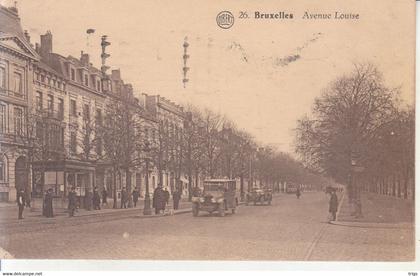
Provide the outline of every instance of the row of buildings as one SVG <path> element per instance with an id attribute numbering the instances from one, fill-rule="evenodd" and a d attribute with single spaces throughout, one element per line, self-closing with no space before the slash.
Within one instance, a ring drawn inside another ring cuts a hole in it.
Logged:
<path id="1" fill-rule="evenodd" d="M 47 189 L 52 188 L 56 196 L 65 196 L 70 186 L 75 186 L 78 194 L 83 197 L 96 186 L 108 190 L 110 195 L 114 192 L 113 180 L 109 164 L 105 159 L 84 157 L 83 139 L 86 135 L 86 121 L 92 121 L 97 125 L 102 124 L 106 110 L 106 106 L 122 97 L 130 99 L 131 104 L 140 110 L 146 133 L 150 133 L 151 139 L 155 139 L 155 133 L 160 125 L 164 125 L 178 135 L 184 126 L 187 117 L 182 107 L 158 95 L 142 94 L 139 98 L 134 95 L 132 86 L 123 81 L 120 70 L 113 70 L 110 75 L 92 65 L 88 54 L 82 52 L 79 58 L 61 55 L 53 52 L 53 34 L 47 31 L 34 46 L 27 31 L 23 31 L 17 9 L 0 5 L 0 185 L 0 201 L 15 201 L 17 189 L 23 189 L 34 197 L 41 196 Z M 117 194 L 126 183 L 131 183 L 132 187 L 138 187 L 143 195 L 147 175 L 151 190 L 156 187 L 160 178 L 163 185 L 169 189 L 174 189 L 175 185 L 182 185 L 183 192 L 187 192 L 187 178 L 181 173 L 167 166 L 158 170 L 155 165 L 146 174 L 142 168 L 134 169 L 128 174 L 121 171 L 117 178 Z M 103 156 L 103 142 L 101 138 L 93 139 L 92 155 Z M 126 181 L 127 175 L 131 181 Z"/>

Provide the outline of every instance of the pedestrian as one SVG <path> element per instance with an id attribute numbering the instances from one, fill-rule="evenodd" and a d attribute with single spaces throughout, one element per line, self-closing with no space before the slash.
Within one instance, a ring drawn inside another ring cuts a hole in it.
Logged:
<path id="1" fill-rule="evenodd" d="M 179 202 L 181 198 L 181 192 L 177 189 L 176 189 L 173 194 L 173 198 L 174 210 L 178 210 L 179 206 Z"/>
<path id="2" fill-rule="evenodd" d="M 136 207 L 139 196 L 139 192 L 137 188 L 137 186 L 132 193 L 132 194 L 133 199 L 134 207 Z"/>
<path id="3" fill-rule="evenodd" d="M 167 188 L 168 187 L 165 187 L 164 192 L 164 203 L 163 210 L 165 210 L 167 205 L 169 204 L 170 194 Z"/>
<path id="4" fill-rule="evenodd" d="M 153 196 L 153 200 L 152 205 L 154 209 L 155 207 L 155 214 L 160 214 L 161 211 L 164 210 L 165 206 L 165 195 L 161 185 L 159 184 L 157 188 L 154 191 Z"/>
<path id="5" fill-rule="evenodd" d="M 75 191 L 75 187 L 73 186 L 71 189 L 71 190 L 68 195 L 68 205 L 69 217 L 73 217 L 76 209 L 77 203 L 77 196 Z"/>
<path id="6" fill-rule="evenodd" d="M 100 197 L 97 187 L 95 187 L 94 190 L 92 199 L 94 210 L 98 210 L 102 209 L 100 207 Z"/>
<path id="7" fill-rule="evenodd" d="M 31 208 L 31 196 L 29 191 L 27 190 L 29 189 L 25 189 L 24 195 L 25 201 L 25 206 L 29 208 Z"/>
<path id="8" fill-rule="evenodd" d="M 297 187 L 296 192 L 296 197 L 299 199 L 301 195 L 301 192 L 299 187 Z"/>
<path id="9" fill-rule="evenodd" d="M 330 220 L 335 221 L 336 219 L 336 214 L 338 206 L 338 199 L 335 190 L 332 190 L 330 199 L 329 204 L 329 212 L 331 213 L 332 217 L 332 219 Z"/>
<path id="10" fill-rule="evenodd" d="M 107 197 L 108 195 L 106 190 L 104 188 L 102 191 L 102 205 L 107 205 Z"/>
<path id="11" fill-rule="evenodd" d="M 17 202 L 19 210 L 18 213 L 18 219 L 23 219 L 23 213 L 25 205 L 25 196 L 24 191 L 25 190 L 21 189 L 20 190 L 17 194 Z"/>
<path id="12" fill-rule="evenodd" d="M 124 186 L 121 192 L 121 209 L 123 208 L 127 208 L 127 205 L 128 195 L 125 187 Z"/>
<path id="13" fill-rule="evenodd" d="M 53 189 L 51 188 L 49 189 L 48 189 L 46 194 L 44 202 L 44 206 L 45 210 L 44 209 L 45 215 L 46 217 L 51 218 L 49 217 L 54 217 L 53 212 Z"/>

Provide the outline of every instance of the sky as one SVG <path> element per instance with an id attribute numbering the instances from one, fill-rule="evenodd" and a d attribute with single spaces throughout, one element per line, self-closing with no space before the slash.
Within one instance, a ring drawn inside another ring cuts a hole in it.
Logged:
<path id="1" fill-rule="evenodd" d="M 191 104 L 225 114 L 237 124 L 238 128 L 248 131 L 260 142 L 286 152 L 293 153 L 294 128 L 297 120 L 306 114 L 310 114 L 313 101 L 331 81 L 351 71 L 354 63 L 367 62 L 375 64 L 383 73 L 387 86 L 400 88 L 403 101 L 409 104 L 414 102 L 414 70 L 415 16 L 414 1 L 373 0 L 369 1 L 340 1 L 336 0 L 314 1 L 305 0 L 293 1 L 202 1 L 182 0 L 178 1 L 98 0 L 19 0 L 17 4 L 23 27 L 30 32 L 32 44 L 39 41 L 39 35 L 51 30 L 53 37 L 53 51 L 62 55 L 80 57 L 80 50 L 90 53 L 94 66 L 100 67 L 100 36 L 107 34 L 112 45 L 106 51 L 112 55 L 106 62 L 113 69 L 121 69 L 123 80 L 133 84 L 136 93 L 158 94 L 184 105 Z M 312 13 L 359 13 L 360 20 L 302 20 L 305 11 Z M 220 29 L 216 23 L 216 15 L 223 10 L 231 11 L 235 17 L 235 24 L 229 29 Z M 283 11 L 294 15 L 294 20 L 252 19 L 255 11 L 271 13 Z M 185 37 L 188 41 L 189 67 L 187 88 L 182 87 L 183 47 Z M 239 11 L 246 11 L 250 18 L 238 19 Z M 90 28 L 96 29 L 88 42 L 86 30 Z M 0 0 L 2 4 L 10 4 L 10 0 Z"/>

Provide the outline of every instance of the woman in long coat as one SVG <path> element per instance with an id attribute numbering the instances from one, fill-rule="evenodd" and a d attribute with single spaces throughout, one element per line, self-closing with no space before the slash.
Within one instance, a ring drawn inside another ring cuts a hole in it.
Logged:
<path id="1" fill-rule="evenodd" d="M 163 187 L 159 185 L 155 190 L 153 194 L 153 206 L 155 209 L 155 214 L 159 214 L 161 210 L 164 210 L 166 201 L 165 194 L 162 188 Z"/>
<path id="2" fill-rule="evenodd" d="M 336 214 L 338 207 L 338 199 L 335 190 L 333 190 L 331 194 L 331 197 L 329 203 L 329 211 L 332 215 L 332 220 L 335 221 L 336 219 Z"/>
<path id="3" fill-rule="evenodd" d="M 45 202 L 44 206 L 45 210 L 44 210 L 46 218 L 47 217 L 53 217 L 53 200 L 52 189 L 48 189 L 47 193 L 45 197 Z"/>
<path id="4" fill-rule="evenodd" d="M 76 209 L 77 205 L 77 197 L 74 186 L 73 188 L 72 186 L 71 190 L 68 195 L 68 204 L 69 216 L 72 217 L 74 216 L 74 213 Z"/>

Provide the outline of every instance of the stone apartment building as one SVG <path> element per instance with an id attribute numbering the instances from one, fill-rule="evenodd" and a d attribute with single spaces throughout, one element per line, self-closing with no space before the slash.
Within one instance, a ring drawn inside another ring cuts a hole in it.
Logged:
<path id="1" fill-rule="evenodd" d="M 0 200 L 5 201 L 11 201 L 16 199 L 16 189 L 25 189 L 27 193 L 30 193 L 28 182 L 30 181 L 30 163 L 28 159 L 28 151 L 29 143 L 26 119 L 31 106 L 33 91 L 33 65 L 40 60 L 40 57 L 29 43 L 28 35 L 22 30 L 18 13 L 16 8 L 8 8 L 0 5 L 0 20 L 1 24 L 0 29 Z"/>
<path id="2" fill-rule="evenodd" d="M 146 173 L 145 162 L 141 162 L 127 171 L 121 170 L 117 179 L 117 195 L 128 182 L 131 189 L 138 187 L 144 197 L 147 175 L 151 193 L 160 182 L 172 192 L 177 186 L 187 192 L 186 182 L 181 161 L 182 149 L 180 145 L 185 114 L 182 107 L 163 97 L 143 94 L 140 98 L 136 98 L 132 86 L 122 80 L 120 70 L 113 70 L 110 75 L 106 75 L 90 63 L 88 54 L 81 52 L 80 58 L 65 56 L 53 52 L 53 34 L 49 31 L 40 36 L 40 44 L 31 45 L 29 34 L 22 29 L 17 9 L 0 6 L 0 95 L 0 201 L 15 201 L 17 188 L 23 188 L 34 197 L 40 197 L 47 189 L 52 188 L 57 197 L 65 197 L 70 187 L 75 186 L 80 199 L 85 199 L 95 186 L 108 190 L 110 197 L 113 192 L 112 178 L 109 161 L 106 157 L 102 138 L 95 130 L 103 123 L 107 105 L 127 96 L 131 106 L 137 109 L 138 119 L 141 123 L 142 140 L 146 140 L 154 152 L 149 153 L 139 152 L 140 159 L 152 161 Z M 160 148 L 160 154 L 156 155 L 156 148 Z"/>

